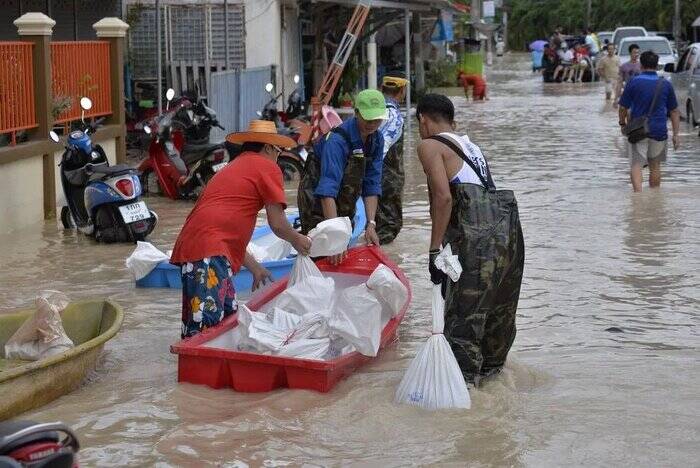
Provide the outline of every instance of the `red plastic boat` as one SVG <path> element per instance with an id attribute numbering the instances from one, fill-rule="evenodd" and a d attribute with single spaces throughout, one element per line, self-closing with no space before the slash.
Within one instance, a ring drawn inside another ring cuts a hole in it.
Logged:
<path id="1" fill-rule="evenodd" d="M 171 346 L 171 352 L 178 355 L 178 381 L 206 385 L 213 388 L 231 387 L 239 392 L 267 392 L 281 387 L 328 392 L 337 383 L 371 358 L 355 352 L 327 361 L 302 359 L 290 357 L 264 355 L 212 347 L 203 345 L 238 326 L 236 315 L 223 320 L 219 325 Z M 334 266 L 324 259 L 317 263 L 320 270 L 329 273 L 345 273 L 369 277 L 379 264 L 388 265 L 408 290 L 408 298 L 400 313 L 389 321 L 382 331 L 380 349 L 396 339 L 399 324 L 403 319 L 411 300 L 411 291 L 409 281 L 400 269 L 378 247 L 359 247 L 348 251 L 348 257 L 340 266 Z M 253 296 L 246 305 L 252 310 L 259 310 L 287 288 L 285 279 Z"/>

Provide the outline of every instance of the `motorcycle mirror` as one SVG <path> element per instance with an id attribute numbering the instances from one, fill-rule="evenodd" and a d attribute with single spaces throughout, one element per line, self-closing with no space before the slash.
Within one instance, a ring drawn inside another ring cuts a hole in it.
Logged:
<path id="1" fill-rule="evenodd" d="M 170 88 L 166 91 L 166 97 L 167 101 L 170 101 L 174 99 L 175 93 L 174 89 Z"/>
<path id="2" fill-rule="evenodd" d="M 59 143 L 59 137 L 56 132 L 52 130 L 52 131 L 49 132 L 49 135 L 50 139 L 56 143 Z"/>
<path id="3" fill-rule="evenodd" d="M 265 90 L 269 93 L 274 89 L 274 85 L 271 83 L 267 83 L 265 86 Z"/>
<path id="4" fill-rule="evenodd" d="M 260 117 L 262 117 L 262 112 L 260 111 L 256 111 L 256 114 Z"/>
<path id="5" fill-rule="evenodd" d="M 153 132 L 152 131 L 151 129 L 148 125 L 144 125 L 143 128 L 144 132 L 149 135 Z"/>
<path id="6" fill-rule="evenodd" d="M 299 75 L 295 74 L 293 78 L 294 83 L 297 84 L 299 83 L 300 79 Z"/>
<path id="7" fill-rule="evenodd" d="M 91 109 L 93 105 L 93 104 L 90 98 L 86 97 L 82 97 L 80 100 L 80 105 L 82 109 L 86 111 Z"/>

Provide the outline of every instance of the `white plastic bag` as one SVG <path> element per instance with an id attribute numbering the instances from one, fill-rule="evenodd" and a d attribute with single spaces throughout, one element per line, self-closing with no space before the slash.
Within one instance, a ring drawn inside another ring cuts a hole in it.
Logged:
<path id="1" fill-rule="evenodd" d="M 20 327 L 8 340 L 5 345 L 5 355 L 7 359 L 38 360 L 64 352 L 74 347 L 72 340 L 68 337 L 62 324 L 60 313 L 67 307 L 69 300 L 65 294 L 57 291 L 46 290 L 40 292 L 35 301 L 36 311 L 33 316 L 26 320 Z"/>
<path id="2" fill-rule="evenodd" d="M 369 277 L 366 283 L 367 287 L 389 312 L 389 318 L 396 316 L 404 307 L 408 299 L 408 290 L 404 284 L 399 280 L 391 269 L 384 264 L 380 264 Z"/>
<path id="3" fill-rule="evenodd" d="M 239 327 L 241 327 L 241 340 L 240 345 L 241 349 L 251 349 L 258 352 L 270 352 L 278 351 L 287 339 L 288 333 L 276 327 L 268 321 L 264 313 L 252 311 L 245 305 L 240 305 L 238 311 L 238 315 Z"/>
<path id="4" fill-rule="evenodd" d="M 328 325 L 332 332 L 342 337 L 362 354 L 366 356 L 376 356 L 380 345 L 382 326 L 381 322 L 382 306 L 373 293 L 367 288 L 366 283 L 344 289 L 335 304 Z"/>
<path id="5" fill-rule="evenodd" d="M 328 319 L 327 315 L 319 313 L 308 313 L 302 316 L 298 324 L 294 327 L 292 332 L 288 335 L 287 342 L 289 342 L 313 338 L 324 338 L 329 336 Z"/>
<path id="6" fill-rule="evenodd" d="M 132 253 L 126 260 L 126 266 L 132 273 L 136 281 L 146 277 L 160 262 L 168 261 L 170 257 L 148 242 L 144 242 L 138 241 L 135 249 Z"/>
<path id="7" fill-rule="evenodd" d="M 281 293 L 277 298 L 274 305 L 288 312 L 300 315 L 312 312 L 321 312 L 328 315 L 332 305 L 332 301 L 335 287 L 335 283 L 332 278 L 328 278 L 312 276 L 299 281 Z"/>
<path id="8" fill-rule="evenodd" d="M 309 255 L 312 257 L 336 255 L 344 252 L 347 248 L 352 232 L 352 225 L 349 217 L 339 217 L 321 221 L 315 228 L 310 231 L 308 235 L 312 240 L 312 244 Z"/>
<path id="9" fill-rule="evenodd" d="M 287 356 L 300 358 L 321 360 L 327 355 L 330 345 L 330 338 L 321 338 L 319 339 L 304 339 L 293 341 L 291 341 L 280 348 L 277 354 Z"/>
<path id="10" fill-rule="evenodd" d="M 258 263 L 281 260 L 289 256 L 292 250 L 292 244 L 278 237 L 272 233 L 269 234 L 258 239 L 252 240 L 248 243 L 247 250 L 254 258 Z"/>
<path id="11" fill-rule="evenodd" d="M 289 331 L 290 332 L 302 321 L 302 317 L 296 314 L 290 313 L 278 307 L 274 307 L 267 317 L 269 321 L 271 321 L 273 325 L 281 330 Z"/>
<path id="12" fill-rule="evenodd" d="M 395 402 L 414 405 L 427 409 L 436 409 L 457 408 L 470 409 L 471 401 L 465 380 L 449 344 L 443 334 L 444 328 L 444 299 L 442 298 L 440 285 L 434 285 L 432 291 L 433 334 L 420 349 L 408 368 L 396 392 Z"/>
<path id="13" fill-rule="evenodd" d="M 457 255 L 453 255 L 450 244 L 447 244 L 440 252 L 437 256 L 434 262 L 436 267 L 446 273 L 453 282 L 457 282 L 462 272 L 462 267 Z"/>
<path id="14" fill-rule="evenodd" d="M 323 278 L 323 276 L 319 269 L 311 258 L 303 255 L 299 255 L 294 262 L 287 285 L 288 288 L 296 284 L 306 278 L 314 277 Z"/>

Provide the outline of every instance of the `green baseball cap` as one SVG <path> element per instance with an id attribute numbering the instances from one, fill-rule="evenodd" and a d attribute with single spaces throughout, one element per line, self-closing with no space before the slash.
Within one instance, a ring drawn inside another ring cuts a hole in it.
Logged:
<path id="1" fill-rule="evenodd" d="M 355 102 L 355 107 L 364 120 L 387 119 L 386 102 L 384 96 L 380 91 L 372 89 L 368 89 L 360 92 L 357 96 Z"/>

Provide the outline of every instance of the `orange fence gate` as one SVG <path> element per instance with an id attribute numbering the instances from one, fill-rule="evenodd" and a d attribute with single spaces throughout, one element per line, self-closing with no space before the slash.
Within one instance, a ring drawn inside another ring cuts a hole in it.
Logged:
<path id="1" fill-rule="evenodd" d="M 11 145 L 15 145 L 17 131 L 33 128 L 37 126 L 34 101 L 33 63 L 32 58 L 33 43 L 27 42 L 0 42 L 0 135 L 10 133 Z"/>
<path id="2" fill-rule="evenodd" d="M 95 117 L 111 114 L 110 50 L 108 41 L 73 41 L 69 42 L 51 42 L 51 49 L 53 106 L 56 123 L 65 123 L 81 118 L 80 98 L 85 96 L 90 98 L 94 104 L 91 110 L 85 112 L 85 117 Z"/>

